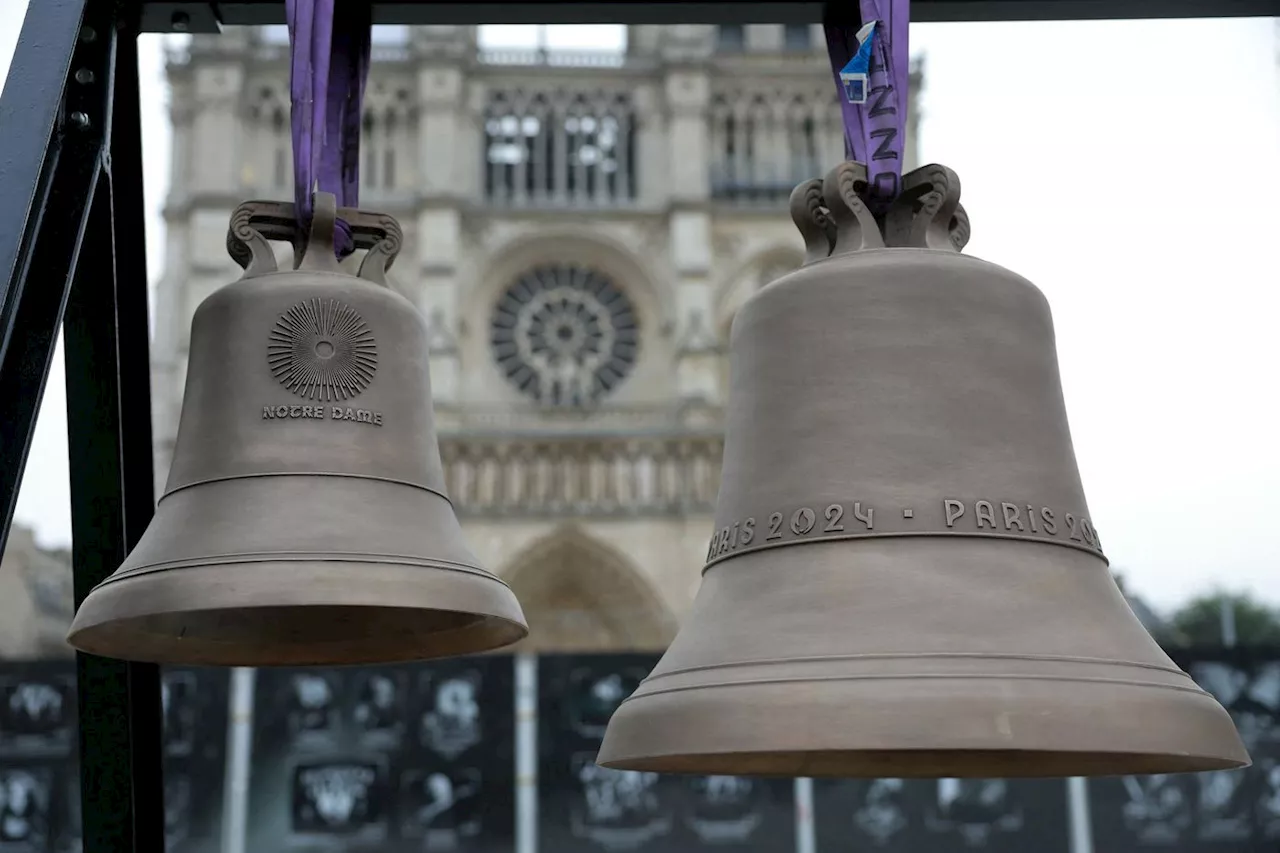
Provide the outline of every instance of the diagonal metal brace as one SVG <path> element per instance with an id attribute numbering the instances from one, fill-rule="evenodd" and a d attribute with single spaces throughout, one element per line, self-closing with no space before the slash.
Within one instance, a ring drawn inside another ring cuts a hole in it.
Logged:
<path id="1" fill-rule="evenodd" d="M 113 3 L 96 3 L 86 12 L 86 0 L 44 0 L 32 6 L 26 17 L 0 101 L 0 127 L 6 128 L 0 166 L 0 400 L 4 400 L 4 417 L 0 419 L 0 553 L 4 547 L 69 291 L 95 188 L 106 161 L 105 146 L 110 130 L 110 95 L 115 52 Z"/>

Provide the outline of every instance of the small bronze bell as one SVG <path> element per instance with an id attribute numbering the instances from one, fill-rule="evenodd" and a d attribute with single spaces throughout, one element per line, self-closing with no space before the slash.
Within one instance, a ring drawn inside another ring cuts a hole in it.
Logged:
<path id="1" fill-rule="evenodd" d="M 421 659 L 491 650 L 517 641 L 528 634 L 521 608 L 509 587 L 480 567 L 467 545 L 444 488 L 430 396 L 425 322 L 410 302 L 387 286 L 385 272 L 401 246 L 400 226 L 389 216 L 336 208 L 333 194 L 317 192 L 310 238 L 298 241 L 293 205 L 259 201 L 242 204 L 232 217 L 227 249 L 245 270 L 243 278 L 206 298 L 193 317 L 188 375 L 172 468 L 153 521 L 123 565 L 90 593 L 75 616 L 68 642 L 85 652 L 117 658 L 170 663 L 240 666 L 351 664 Z M 351 227 L 357 247 L 367 249 L 356 278 L 341 270 L 334 256 L 334 228 L 338 215 Z M 279 272 L 268 238 L 293 240 L 297 269 Z"/>
<path id="2" fill-rule="evenodd" d="M 690 615 L 660 663 L 611 719 L 598 759 L 605 767 L 673 773 L 866 777 L 1016 777 L 1166 773 L 1241 767 L 1248 757 L 1225 710 L 1170 661 L 1133 615 L 1111 575 L 1081 487 L 1061 389 L 1049 305 L 1034 285 L 996 265 L 960 254 L 969 234 L 954 172 L 930 165 L 905 176 L 903 197 L 878 222 L 859 198 L 867 170 L 847 162 L 792 194 L 792 213 L 809 247 L 805 265 L 755 293 L 733 321 L 725 455 L 716 522 L 700 588 Z"/>

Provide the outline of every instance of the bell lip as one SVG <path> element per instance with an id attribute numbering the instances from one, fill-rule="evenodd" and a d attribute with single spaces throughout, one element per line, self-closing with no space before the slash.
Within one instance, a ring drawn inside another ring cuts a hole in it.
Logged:
<path id="1" fill-rule="evenodd" d="M 504 582 L 483 570 L 461 573 L 351 559 L 333 559 L 323 562 L 291 561 L 213 564 L 155 572 L 102 583 L 90 592 L 76 613 L 67 636 L 68 643 L 83 652 L 111 658 L 165 664 L 268 667 L 281 666 L 366 665 L 415 661 L 495 651 L 524 639 L 530 631 L 517 598 Z M 281 608 L 317 608 L 358 617 L 364 625 L 381 616 L 402 626 L 419 615 L 467 614 L 476 617 L 472 622 L 414 635 L 397 641 L 376 635 L 332 640 L 272 643 L 271 638 L 227 640 L 155 629 L 156 619 L 189 616 L 206 621 L 233 614 L 241 620 L 259 610 L 277 626 Z M 252 603 L 246 604 L 246 590 L 252 590 Z"/>
<path id="2" fill-rule="evenodd" d="M 766 778 L 1026 778 L 1058 778 L 1191 773 L 1248 768 L 1252 763 L 1250 758 L 1162 753 L 1013 750 L 849 750 L 747 751 L 735 753 L 668 753 L 645 756 L 616 756 L 602 746 L 597 758 L 598 765 L 608 769 L 682 775 L 733 775 Z"/>
<path id="3" fill-rule="evenodd" d="M 1252 762 L 1227 711 L 1208 693 L 1147 683 L 1075 683 L 1064 694 L 1061 682 L 958 677 L 899 681 L 892 689 L 841 680 L 797 679 L 788 683 L 750 682 L 688 686 L 677 691 L 645 695 L 644 685 L 613 714 L 596 758 L 600 767 L 676 774 L 835 778 L 1052 778 L 1196 772 L 1247 767 Z"/>

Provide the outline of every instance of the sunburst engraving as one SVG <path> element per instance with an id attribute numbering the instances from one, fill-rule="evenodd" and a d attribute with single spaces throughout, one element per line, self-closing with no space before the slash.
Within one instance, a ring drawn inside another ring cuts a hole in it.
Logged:
<path id="1" fill-rule="evenodd" d="M 355 397 L 369 386 L 377 367 L 377 351 L 374 336 L 358 312 L 337 300 L 317 298 L 297 304 L 279 317 L 269 336 L 268 363 L 273 374 L 285 388 L 301 398 L 322 401 L 348 400 Z"/>

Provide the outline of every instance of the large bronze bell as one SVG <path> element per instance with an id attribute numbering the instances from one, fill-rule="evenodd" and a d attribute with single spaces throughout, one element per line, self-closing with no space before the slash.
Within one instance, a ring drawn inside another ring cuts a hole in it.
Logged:
<path id="1" fill-rule="evenodd" d="M 1060 383 L 1049 304 L 1034 285 L 999 266 L 960 254 L 969 233 L 955 174 L 931 165 L 904 176 L 904 196 L 879 220 L 860 201 L 867 170 L 847 162 L 793 193 L 791 209 L 808 247 L 806 264 L 755 293 L 733 321 L 725 454 L 717 514 L 700 589 L 688 619 L 654 671 L 612 717 L 598 759 L 606 767 L 671 773 L 869 777 L 1017 777 L 1164 773 L 1241 767 L 1249 758 L 1225 710 L 1171 661 L 1138 622 L 1113 580 L 1079 480 Z"/>
<path id="2" fill-rule="evenodd" d="M 73 646 L 92 654 L 145 661 L 241 666 L 349 664 L 410 660 L 491 650 L 522 639 L 528 632 L 520 606 L 508 586 L 480 567 L 467 546 L 444 487 L 430 396 L 425 320 L 409 301 L 386 286 L 385 274 L 401 244 L 400 228 L 390 216 L 336 208 L 333 194 L 317 193 L 309 240 L 297 240 L 293 205 L 259 201 L 242 204 L 231 220 L 227 249 L 245 270 L 241 279 L 206 298 L 193 316 L 188 375 L 172 469 L 152 523 L 122 566 L 89 594 L 76 615 L 68 639 Z M 334 253 L 335 216 L 350 226 L 357 248 L 367 249 L 357 277 L 341 270 Z M 295 241 L 295 269 L 279 271 L 268 238 Z"/>

